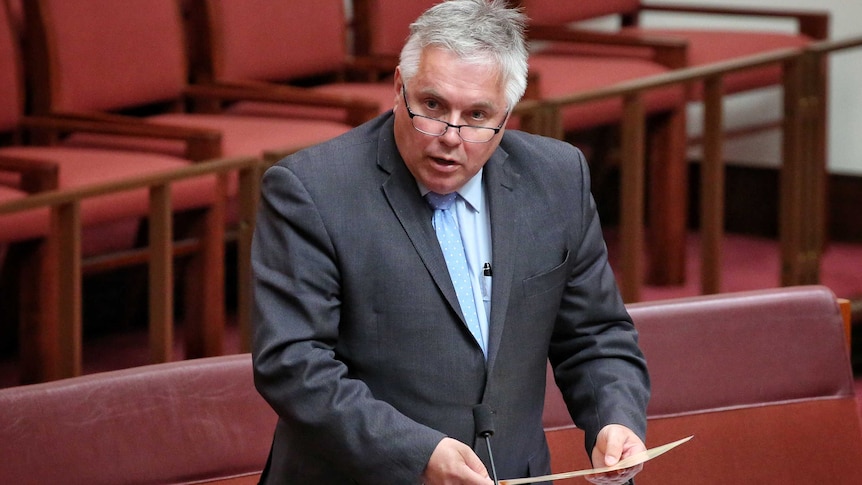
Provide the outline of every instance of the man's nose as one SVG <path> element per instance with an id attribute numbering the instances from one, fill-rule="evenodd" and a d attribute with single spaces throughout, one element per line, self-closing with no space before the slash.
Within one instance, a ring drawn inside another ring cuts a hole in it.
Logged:
<path id="1" fill-rule="evenodd" d="M 452 145 L 453 146 L 459 144 L 463 141 L 460 135 L 460 129 L 456 126 L 449 124 L 444 132 L 440 137 L 442 141 L 448 145 Z"/>

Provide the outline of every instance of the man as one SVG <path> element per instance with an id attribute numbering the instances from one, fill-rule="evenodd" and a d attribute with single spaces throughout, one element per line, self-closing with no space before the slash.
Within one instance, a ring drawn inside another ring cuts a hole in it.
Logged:
<path id="1" fill-rule="evenodd" d="M 484 441 L 478 437 L 472 409 L 481 403 L 494 414 L 493 459 L 500 479 L 548 474 L 551 462 L 541 426 L 546 366 L 549 358 L 575 422 L 586 432 L 586 446 L 596 467 L 614 464 L 621 458 L 644 450 L 645 412 L 649 389 L 647 372 L 634 329 L 616 288 L 588 184 L 588 168 L 580 152 L 565 143 L 503 128 L 512 109 L 525 91 L 527 66 L 523 16 L 500 1 L 454 0 L 433 6 L 414 23 L 394 77 L 394 110 L 334 140 L 285 158 L 266 172 L 254 246 L 255 306 L 254 366 L 256 387 L 280 415 L 263 483 L 316 484 L 489 484 L 490 461 Z M 455 199 L 453 206 L 432 209 L 426 199 Z"/>

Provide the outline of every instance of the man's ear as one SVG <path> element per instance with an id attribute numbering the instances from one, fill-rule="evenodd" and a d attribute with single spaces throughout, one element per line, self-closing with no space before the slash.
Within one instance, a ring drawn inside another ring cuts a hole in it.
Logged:
<path id="1" fill-rule="evenodd" d="M 397 108 L 402 98 L 401 94 L 403 87 L 403 81 L 400 69 L 400 65 L 395 69 L 394 78 L 394 107 Z"/>

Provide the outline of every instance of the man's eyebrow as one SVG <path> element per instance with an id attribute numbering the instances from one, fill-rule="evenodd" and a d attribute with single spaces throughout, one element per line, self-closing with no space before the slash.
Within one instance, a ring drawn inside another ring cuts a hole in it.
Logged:
<path id="1" fill-rule="evenodd" d="M 417 94 L 434 98 L 447 106 L 451 106 L 451 102 L 442 95 L 434 88 L 428 88 L 424 90 L 420 90 Z M 487 100 L 474 103 L 464 110 L 482 109 L 488 111 L 500 111 L 493 102 Z"/>

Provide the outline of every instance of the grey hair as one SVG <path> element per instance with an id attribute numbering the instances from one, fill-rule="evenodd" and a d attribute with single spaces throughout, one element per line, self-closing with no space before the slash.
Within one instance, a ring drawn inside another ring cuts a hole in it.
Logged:
<path id="1" fill-rule="evenodd" d="M 411 24 L 409 36 L 400 54 L 400 71 L 404 80 L 408 81 L 417 73 L 423 50 L 428 47 L 438 47 L 453 53 L 466 62 L 493 65 L 499 68 L 505 91 L 508 109 L 512 109 L 522 97 L 527 86 L 528 53 L 524 32 L 527 22 L 526 16 L 518 9 L 508 7 L 505 0 L 448 0 L 431 7 Z"/>

